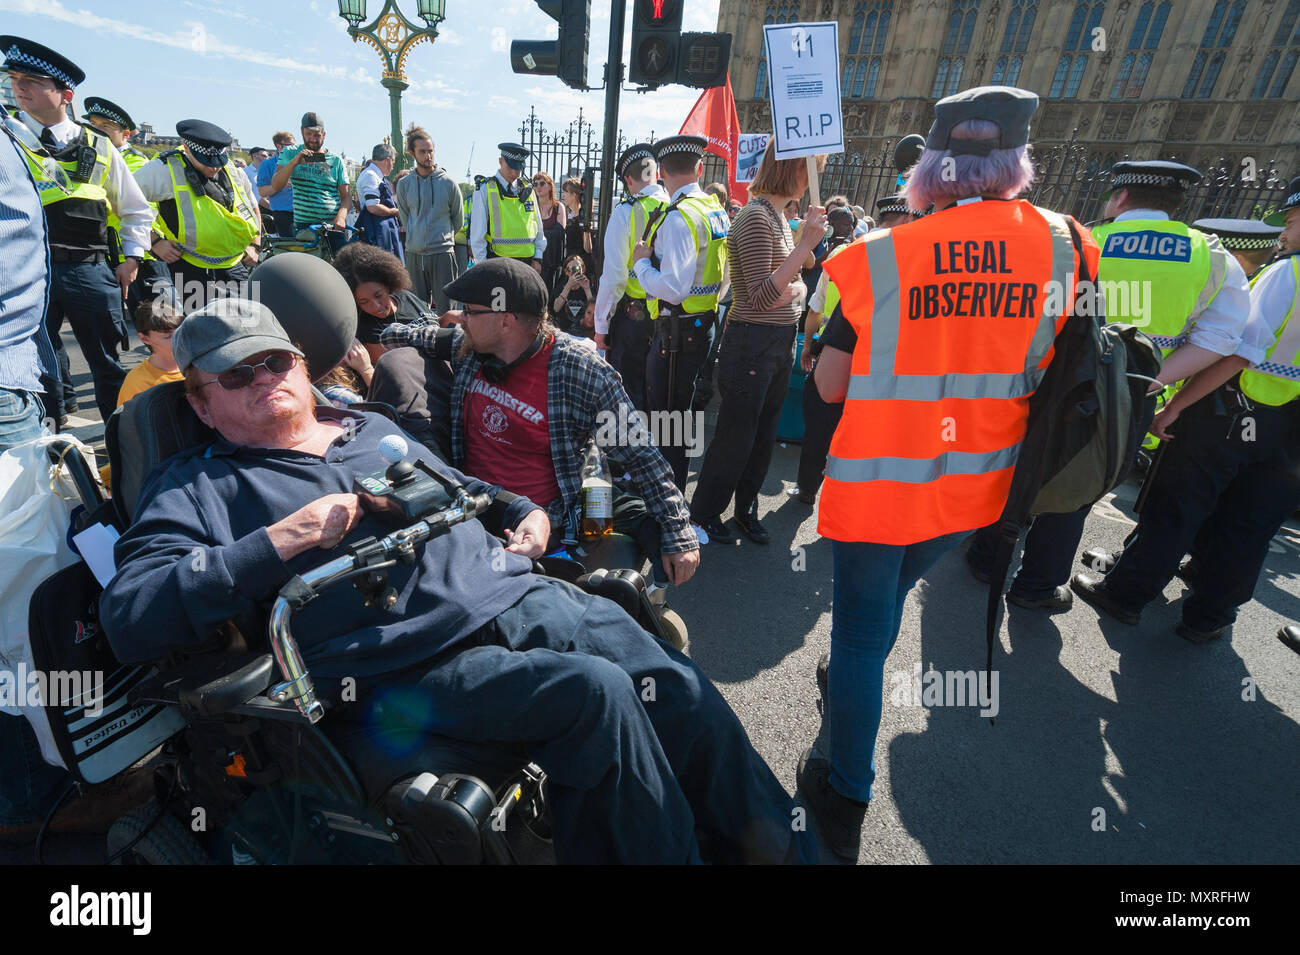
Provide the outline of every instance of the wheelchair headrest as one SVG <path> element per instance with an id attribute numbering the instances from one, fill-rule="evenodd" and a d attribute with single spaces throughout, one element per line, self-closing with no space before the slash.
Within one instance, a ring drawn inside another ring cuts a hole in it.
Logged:
<path id="1" fill-rule="evenodd" d="M 357 333 L 357 310 L 354 297 L 345 279 L 332 265 L 313 255 L 300 252 L 284 252 L 255 267 L 251 278 L 258 300 L 272 311 L 290 337 L 302 350 L 306 357 L 311 380 L 316 382 L 343 360 Z"/>

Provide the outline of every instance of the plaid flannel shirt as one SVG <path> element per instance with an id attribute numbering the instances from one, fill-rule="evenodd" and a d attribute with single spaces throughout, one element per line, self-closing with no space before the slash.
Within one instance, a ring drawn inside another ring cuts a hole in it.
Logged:
<path id="1" fill-rule="evenodd" d="M 680 553 L 698 549 L 698 540 L 690 524 L 688 506 L 673 481 L 672 470 L 654 443 L 642 418 L 635 411 L 623 387 L 620 375 L 595 353 L 567 334 L 557 332 L 548 367 L 548 434 L 560 497 L 545 508 L 553 527 L 563 528 L 568 514 L 581 503 L 583 449 L 592 437 L 617 473 L 627 473 L 651 516 L 661 525 L 663 552 Z M 451 439 L 453 466 L 462 469 L 465 455 L 464 398 L 482 363 L 472 354 L 452 362 L 455 373 L 451 396 Z M 389 348 L 412 346 L 431 355 L 438 324 L 390 324 L 381 334 L 381 343 Z M 453 349 L 458 351 L 464 332 L 457 328 Z"/>

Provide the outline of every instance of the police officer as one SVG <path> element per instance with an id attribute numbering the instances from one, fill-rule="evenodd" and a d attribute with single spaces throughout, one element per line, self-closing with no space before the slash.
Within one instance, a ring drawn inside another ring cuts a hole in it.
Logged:
<path id="1" fill-rule="evenodd" d="M 1277 241 L 1283 230 L 1281 226 L 1275 226 L 1259 220 L 1235 218 L 1204 218 L 1194 222 L 1192 226 L 1202 232 L 1217 235 L 1223 246 L 1238 260 L 1251 284 L 1272 259 L 1277 247 Z"/>
<path id="2" fill-rule="evenodd" d="M 237 283 L 248 279 L 251 266 L 257 263 L 261 219 L 255 191 L 244 172 L 229 160 L 230 134 L 206 120 L 188 119 L 176 125 L 182 148 L 166 151 L 137 170 L 136 179 L 147 198 L 158 204 L 157 237 L 150 250 L 171 266 L 184 311 L 194 310 L 219 293 L 214 283 Z"/>
<path id="3" fill-rule="evenodd" d="M 475 190 L 472 201 L 469 241 L 471 258 L 477 263 L 498 256 L 528 260 L 539 275 L 546 244 L 539 208 L 533 198 L 530 182 L 522 174 L 525 160 L 533 154 L 521 145 L 507 142 L 497 145 L 500 151 L 498 172 L 492 177 L 475 176 Z"/>
<path id="4" fill-rule="evenodd" d="M 708 353 L 717 316 L 718 298 L 728 276 L 726 238 L 730 221 L 715 196 L 704 192 L 698 183 L 703 171 L 702 155 L 709 141 L 701 136 L 681 135 L 658 140 L 653 149 L 670 202 L 653 224 L 647 241 L 638 241 L 633 253 L 634 275 L 647 293 L 649 312 L 656 325 L 646 364 L 646 409 L 690 413 L 696 377 Z M 688 474 L 685 440 L 662 441 L 660 449 L 672 467 L 677 488 L 684 491 Z"/>
<path id="5" fill-rule="evenodd" d="M 1193 593 L 1183 603 L 1177 634 L 1196 644 L 1221 638 L 1236 618 L 1237 608 L 1251 597 L 1273 534 L 1300 506 L 1300 326 L 1294 316 L 1300 301 L 1300 256 L 1294 250 L 1279 258 L 1257 277 L 1250 291 L 1250 316 L 1239 349 L 1192 377 L 1169 401 L 1153 423 L 1151 431 L 1167 443 L 1135 535 L 1110 573 L 1103 579 L 1079 573 L 1071 583 L 1077 593 L 1096 608 L 1128 624 L 1137 624 L 1142 608 L 1162 592 L 1190 548 L 1194 564 L 1183 574 Z M 1288 199 L 1268 224 L 1285 224 L 1282 236 L 1287 248 L 1300 250 L 1300 179 L 1291 180 Z"/>
<path id="6" fill-rule="evenodd" d="M 595 306 L 595 327 L 597 348 L 608 348 L 607 360 L 620 374 L 633 405 L 642 412 L 646 409 L 645 386 L 646 365 L 653 328 L 648 309 L 646 291 L 634 275 L 632 258 L 636 243 L 647 237 L 649 226 L 668 203 L 668 194 L 657 180 L 658 170 L 652 145 L 637 143 L 628 147 L 619 158 L 615 169 L 626 187 L 627 195 L 612 211 L 605 233 L 603 267 Z"/>
<path id="7" fill-rule="evenodd" d="M 115 103 L 101 97 L 86 97 L 83 114 L 85 122 L 107 137 L 120 152 L 132 174 L 149 161 L 151 157 L 129 144 L 138 127 L 127 111 Z M 136 280 L 129 286 L 128 309 L 133 313 L 136 306 L 143 300 L 171 289 L 172 283 L 166 264 L 146 250 Z M 121 262 L 120 238 L 120 221 L 115 214 L 110 214 L 109 227 L 113 233 L 114 267 Z M 150 206 L 156 214 L 157 206 L 150 202 Z"/>
<path id="8" fill-rule="evenodd" d="M 45 156 L 27 153 L 28 166 L 39 187 L 48 227 L 52 273 L 46 326 L 58 360 L 60 381 L 47 380 L 46 413 L 58 420 L 77 408 L 69 361 L 60 333 L 66 316 L 91 371 L 98 409 L 105 421 L 112 412 L 126 371 L 117 359 L 117 348 L 130 346 L 123 306 L 126 290 L 135 279 L 148 241 L 153 214 L 120 153 L 106 137 L 67 118 L 75 87 L 85 79 L 84 72 L 69 60 L 43 45 L 15 36 L 0 36 L 0 46 L 20 110 L 15 115 L 41 142 Z M 120 219 L 119 238 L 122 260 L 115 270 L 109 268 L 108 222 L 110 214 Z M 53 175 L 45 166 L 47 156 L 53 158 L 62 172 Z"/>
<path id="9" fill-rule="evenodd" d="M 1106 321 L 1134 324 L 1151 338 L 1164 357 L 1159 379 L 1166 387 L 1190 376 L 1238 349 L 1250 304 L 1245 273 L 1219 240 L 1172 218 L 1185 202 L 1187 189 L 1202 179 L 1199 171 L 1175 161 L 1118 162 L 1111 170 L 1114 187 L 1104 198 L 1106 222 L 1091 230 L 1102 250 L 1098 276 L 1105 289 Z M 1028 534 L 1020 570 L 1008 593 L 1008 602 L 1021 607 L 1059 613 L 1071 608 L 1070 570 L 1090 507 L 1071 514 L 1039 515 Z M 976 577 L 987 581 L 997 530 L 987 528 L 977 536 L 966 556 Z M 1147 422 L 1155 410 L 1154 399 L 1142 411 Z"/>

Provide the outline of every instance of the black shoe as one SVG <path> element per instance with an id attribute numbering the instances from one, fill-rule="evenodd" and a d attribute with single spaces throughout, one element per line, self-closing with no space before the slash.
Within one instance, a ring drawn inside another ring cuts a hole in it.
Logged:
<path id="1" fill-rule="evenodd" d="M 1198 574 L 1199 567 L 1194 557 L 1186 557 L 1181 561 L 1175 576 L 1182 580 L 1190 589 L 1195 589 L 1195 580 Z"/>
<path id="2" fill-rule="evenodd" d="M 1080 563 L 1094 574 L 1103 576 L 1109 573 L 1117 561 L 1119 555 L 1103 548 L 1090 548 L 1081 554 Z"/>
<path id="3" fill-rule="evenodd" d="M 1070 583 L 1071 589 L 1085 601 L 1096 609 L 1130 626 L 1138 624 L 1140 617 L 1140 610 L 1135 612 L 1121 605 L 1110 595 L 1105 586 L 1105 578 L 1084 573 L 1075 574 Z"/>
<path id="4" fill-rule="evenodd" d="M 1293 625 L 1286 625 L 1279 629 L 1277 633 L 1277 638 L 1285 645 L 1294 652 L 1300 654 L 1300 627 Z"/>
<path id="5" fill-rule="evenodd" d="M 1035 599 L 1030 599 L 1018 595 L 1013 591 L 1007 593 L 1007 602 L 1026 609 L 1045 611 L 1049 613 L 1065 612 L 1071 609 L 1073 602 L 1073 595 L 1067 586 L 1062 585 L 1055 588 L 1053 594 L 1047 597 Z"/>
<path id="6" fill-rule="evenodd" d="M 829 670 L 830 654 L 826 653 L 821 656 L 816 667 L 816 681 L 823 700 L 828 702 L 828 674 Z"/>
<path id="7" fill-rule="evenodd" d="M 830 781 L 830 764 L 828 759 L 818 755 L 810 748 L 800 757 L 797 773 L 797 789 L 815 821 L 825 846 L 831 850 L 840 862 L 856 864 L 860 855 L 862 826 L 868 806 L 843 796 L 834 789 Z"/>
<path id="8" fill-rule="evenodd" d="M 810 506 L 816 505 L 816 492 L 809 492 L 800 488 L 796 488 L 788 493 L 800 503 Z"/>
<path id="9" fill-rule="evenodd" d="M 1175 633 L 1194 644 L 1205 644 L 1221 638 L 1227 634 L 1230 626 L 1225 626 L 1209 631 L 1197 630 L 1180 621 L 1175 628 Z"/>
<path id="10" fill-rule="evenodd" d="M 770 544 L 771 536 L 761 524 L 758 519 L 758 507 L 756 501 L 743 514 L 739 511 L 733 515 L 733 519 L 742 532 L 753 542 L 762 545 Z"/>
<path id="11" fill-rule="evenodd" d="M 991 583 L 991 574 L 978 564 L 972 555 L 972 551 L 969 548 L 965 553 L 965 559 L 969 570 L 976 580 L 981 583 L 987 585 Z"/>
<path id="12" fill-rule="evenodd" d="M 700 522 L 700 526 L 705 530 L 711 544 L 736 545 L 740 539 L 720 518 L 715 518 L 709 521 Z"/>

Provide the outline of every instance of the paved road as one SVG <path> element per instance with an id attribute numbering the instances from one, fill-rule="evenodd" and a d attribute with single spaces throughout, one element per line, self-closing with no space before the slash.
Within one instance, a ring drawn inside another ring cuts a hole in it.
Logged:
<path id="1" fill-rule="evenodd" d="M 973 708 L 885 704 L 878 748 L 876 795 L 868 814 L 861 861 L 889 863 L 1300 863 L 1300 835 L 1294 813 L 1300 778 L 1300 659 L 1274 638 L 1279 625 L 1300 618 L 1300 526 L 1292 522 L 1276 537 L 1260 584 L 1228 639 L 1206 646 L 1191 646 L 1173 633 L 1183 584 L 1171 582 L 1162 605 L 1149 607 L 1139 628 L 1106 621 L 1081 601 L 1070 613 L 1050 617 L 1012 607 L 1004 621 L 998 658 L 1000 712 L 993 726 Z M 778 448 L 762 501 L 763 520 L 775 538 L 771 545 L 708 546 L 698 576 L 671 599 L 689 625 L 693 658 L 721 688 L 764 757 L 791 791 L 798 754 L 818 738 L 821 723 L 813 668 L 829 647 L 831 546 L 816 536 L 813 510 L 784 495 L 795 479 L 798 447 Z M 983 613 L 986 590 L 969 576 L 959 549 L 945 557 L 909 597 L 898 644 L 886 664 L 886 690 L 910 681 L 914 667 L 944 671 L 980 670 L 984 663 Z M 1093 510 L 1082 546 L 1119 545 L 1131 525 L 1135 487 L 1127 485 Z M 49 856 L 56 861 L 96 861 L 94 839 L 52 839 Z M 26 862 L 30 852 L 0 853 L 0 862 Z M 86 371 L 69 337 L 76 372 Z M 87 383 L 80 386 L 83 408 L 90 406 Z M 803 569 L 796 570 L 794 548 L 802 548 Z M 78 433 L 88 440 L 97 432 L 93 425 Z"/>

